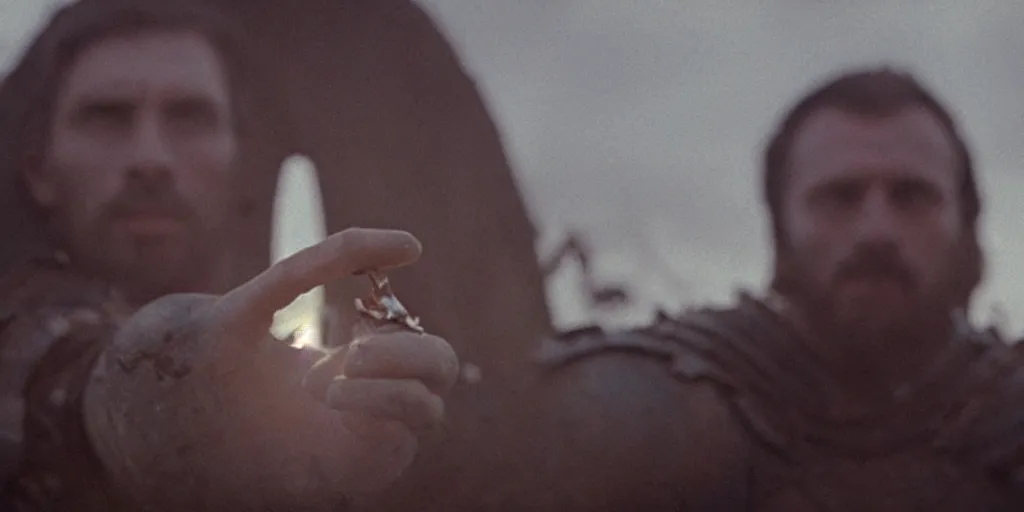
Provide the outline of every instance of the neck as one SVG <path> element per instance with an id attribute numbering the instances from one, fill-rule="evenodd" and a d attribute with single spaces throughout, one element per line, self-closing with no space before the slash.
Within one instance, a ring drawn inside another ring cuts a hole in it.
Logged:
<path id="1" fill-rule="evenodd" d="M 220 287 L 215 284 L 217 280 L 199 276 L 188 281 L 176 283 L 172 286 L 158 287 L 147 286 L 144 290 L 134 290 L 129 286 L 116 286 L 132 308 L 136 310 L 164 296 L 176 294 L 189 294 L 193 293 L 204 294 L 216 294 L 221 292 Z"/>
<path id="2" fill-rule="evenodd" d="M 132 308 L 136 310 L 159 298 L 173 294 L 221 294 L 228 291 L 228 264 L 222 257 L 218 263 L 204 266 L 199 266 L 192 272 L 185 272 L 180 274 L 186 279 L 171 280 L 159 279 L 137 279 L 130 276 L 114 277 L 113 284 Z"/>
<path id="3" fill-rule="evenodd" d="M 902 392 L 908 391 L 921 381 L 948 347 L 949 335 L 928 339 L 906 339 L 892 340 L 884 355 L 872 354 L 854 350 L 819 350 L 828 365 L 829 373 L 834 379 L 841 402 L 852 408 L 896 400 Z M 831 339 L 814 345 L 829 344 Z"/>
<path id="4" fill-rule="evenodd" d="M 835 404 L 840 410 L 856 410 L 895 400 L 902 389 L 912 387 L 930 371 L 950 346 L 957 323 L 951 315 L 930 315 L 931 321 L 914 322 L 913 329 L 894 329 L 875 332 L 832 326 L 819 322 L 808 321 L 812 316 L 801 308 L 788 306 L 784 315 L 795 322 L 804 333 L 807 347 L 820 360 L 835 386 L 836 395 Z"/>

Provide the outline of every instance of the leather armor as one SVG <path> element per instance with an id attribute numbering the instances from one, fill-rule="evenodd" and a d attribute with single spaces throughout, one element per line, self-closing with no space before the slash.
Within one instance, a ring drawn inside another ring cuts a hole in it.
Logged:
<path id="1" fill-rule="evenodd" d="M 0 429 L 17 448 L 11 451 L 17 459 L 10 461 L 11 473 L 5 476 L 0 503 L 15 511 L 61 511 L 118 510 L 104 480 L 103 466 L 95 457 L 85 428 L 82 407 L 82 395 L 94 362 L 110 341 L 116 328 L 127 316 L 127 308 L 104 284 L 77 275 L 61 257 L 34 259 L 11 272 L 0 281 L 0 319 L 0 397 L 7 406 L 5 423 Z"/>
<path id="2" fill-rule="evenodd" d="M 947 350 L 921 380 L 895 391 L 891 400 L 869 415 L 842 418 L 829 410 L 830 378 L 799 337 L 803 334 L 769 301 L 743 295 L 734 307 L 694 309 L 674 318 L 662 314 L 650 325 L 640 329 L 608 333 L 592 328 L 575 331 L 542 346 L 540 360 L 554 367 L 608 352 L 641 353 L 664 362 L 665 368 L 682 382 L 711 381 L 733 412 L 754 449 L 750 462 L 749 511 L 786 511 L 1001 511 L 1024 510 L 1024 365 L 1018 351 L 994 336 L 993 331 L 977 331 L 961 324 Z"/>

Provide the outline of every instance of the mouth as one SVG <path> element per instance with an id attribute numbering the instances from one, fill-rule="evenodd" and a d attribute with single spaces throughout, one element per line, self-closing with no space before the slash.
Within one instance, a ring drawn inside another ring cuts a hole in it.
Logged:
<path id="1" fill-rule="evenodd" d="M 868 276 L 860 276 L 844 279 L 844 285 L 860 288 L 873 288 L 903 286 L 903 280 L 892 276 L 874 275 Z"/>
<path id="2" fill-rule="evenodd" d="M 871 274 L 867 275 L 852 276 L 842 279 L 839 285 L 849 297 L 867 300 L 876 300 L 883 297 L 898 296 L 906 296 L 910 288 L 905 279 L 893 275 Z"/>
<path id="3" fill-rule="evenodd" d="M 159 237 L 172 235 L 178 233 L 183 227 L 181 220 L 170 216 L 150 215 L 130 215 L 120 217 L 115 220 L 115 225 L 127 232 L 135 236 L 150 237 Z"/>

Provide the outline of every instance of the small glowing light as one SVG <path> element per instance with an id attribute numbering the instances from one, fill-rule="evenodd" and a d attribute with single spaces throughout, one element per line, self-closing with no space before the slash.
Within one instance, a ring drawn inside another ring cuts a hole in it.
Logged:
<path id="1" fill-rule="evenodd" d="M 319 328 L 314 324 L 302 323 L 292 332 L 292 341 L 291 346 L 299 348 L 309 346 L 319 346 Z"/>

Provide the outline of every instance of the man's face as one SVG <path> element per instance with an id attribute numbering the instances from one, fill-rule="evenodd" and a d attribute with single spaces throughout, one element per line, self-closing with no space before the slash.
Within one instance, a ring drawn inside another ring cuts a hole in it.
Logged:
<path id="1" fill-rule="evenodd" d="M 921 329 L 920 320 L 950 313 L 955 278 L 962 258 L 965 233 L 959 198 L 960 165 L 949 133 L 935 116 L 924 108 L 907 107 L 887 117 L 864 117 L 827 107 L 811 115 L 797 133 L 791 149 L 783 200 L 784 266 L 814 322 L 845 332 L 865 334 L 872 338 L 885 338 L 884 334 Z"/>
<path id="2" fill-rule="evenodd" d="M 69 69 L 57 95 L 44 165 L 27 173 L 34 198 L 52 213 L 74 261 L 111 279 L 137 301 L 172 292 L 205 290 L 190 289 L 217 271 L 226 241 L 222 240 L 231 208 L 230 177 L 238 148 L 226 75 L 215 49 L 201 35 L 185 31 L 152 31 L 101 40 L 85 49 Z"/>

